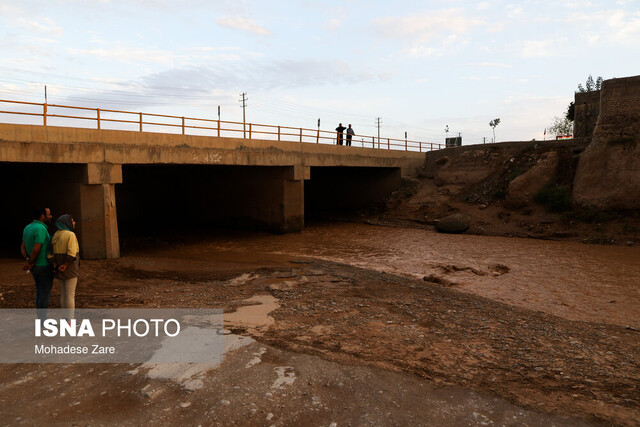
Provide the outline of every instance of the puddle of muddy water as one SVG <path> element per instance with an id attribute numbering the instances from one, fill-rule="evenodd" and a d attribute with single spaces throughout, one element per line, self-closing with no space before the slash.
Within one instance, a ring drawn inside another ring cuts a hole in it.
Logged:
<path id="1" fill-rule="evenodd" d="M 231 334 L 223 335 L 224 345 L 223 353 L 219 354 L 215 352 L 211 352 L 210 348 L 205 341 L 190 342 L 189 347 L 191 352 L 198 353 L 202 362 L 198 363 L 154 363 L 153 358 L 149 361 L 141 365 L 138 369 L 148 369 L 146 377 L 150 379 L 162 379 L 171 381 L 177 383 L 187 390 L 196 390 L 202 388 L 203 384 L 203 379 L 207 372 L 217 368 L 222 362 L 225 356 L 233 351 L 250 344 L 254 342 L 253 338 Z M 137 373 L 137 370 L 131 373 Z M 166 349 L 160 351 L 166 351 Z"/>
<path id="2" fill-rule="evenodd" d="M 276 298 L 271 295 L 256 295 L 242 302 L 252 304 L 239 307 L 233 312 L 224 314 L 224 324 L 226 328 L 243 328 L 253 335 L 258 336 L 262 335 L 266 329 L 274 323 L 274 319 L 268 314 L 280 307 Z"/>
<path id="3" fill-rule="evenodd" d="M 256 295 L 248 299 L 241 301 L 252 305 L 242 306 L 232 313 L 224 314 L 224 321 L 225 329 L 223 337 L 224 347 L 221 353 L 211 350 L 214 345 L 213 341 L 220 338 L 211 336 L 211 329 L 206 329 L 210 339 L 203 333 L 203 329 L 195 327 L 186 327 L 177 339 L 165 340 L 161 348 L 145 363 L 131 373 L 138 373 L 139 369 L 148 369 L 146 373 L 147 378 L 169 380 L 181 385 L 184 389 L 193 391 L 203 387 L 203 379 L 207 372 L 217 368 L 222 362 L 224 357 L 236 350 L 255 342 L 252 338 L 229 333 L 228 329 L 241 328 L 254 335 L 259 336 L 275 321 L 269 314 L 279 307 L 277 299 L 270 295 Z M 201 360 L 201 363 L 157 363 L 156 360 L 166 360 L 168 355 L 186 351 L 185 348 L 191 353 L 190 360 Z M 291 377 L 290 373 L 284 371 L 278 374 L 278 380 L 283 384 L 287 384 L 295 379 L 295 375 Z M 259 363 L 261 355 L 256 355 L 256 359 L 253 364 Z"/>
<path id="4" fill-rule="evenodd" d="M 308 257 L 422 279 L 431 276 L 438 282 L 496 300 L 530 309 L 543 311 L 569 319 L 609 323 L 640 328 L 640 247 L 589 245 L 580 243 L 490 236 L 441 234 L 426 230 L 384 227 L 350 223 L 311 225 L 301 232 L 283 235 L 249 234 L 228 239 L 222 237 L 206 244 L 209 249 L 222 258 L 241 253 L 244 260 L 258 262 L 267 254 L 297 258 Z"/>

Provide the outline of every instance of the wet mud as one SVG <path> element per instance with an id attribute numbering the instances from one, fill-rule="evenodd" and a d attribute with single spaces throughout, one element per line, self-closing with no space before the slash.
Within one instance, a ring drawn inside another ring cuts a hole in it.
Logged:
<path id="1" fill-rule="evenodd" d="M 108 367 L 19 365 L 0 366 L 0 405 L 20 422 L 105 422 L 105 412 L 119 410 L 133 418 L 115 418 L 115 423 L 192 420 L 253 425 L 271 421 L 280 426 L 316 420 L 339 425 L 393 423 L 431 424 L 448 418 L 443 412 L 427 418 L 418 398 L 394 405 L 373 400 L 367 388 L 386 375 L 405 375 L 393 390 L 385 390 L 395 402 L 402 401 L 402 394 L 415 380 L 441 391 L 450 386 L 496 400 L 490 410 L 474 412 L 472 399 L 455 394 L 460 402 L 468 402 L 458 415 L 451 411 L 448 419 L 455 424 L 586 425 L 592 424 L 637 425 L 640 418 L 640 347 L 639 302 L 640 252 L 635 248 L 477 236 L 445 236 L 426 231 L 353 224 L 314 225 L 300 234 L 279 236 L 244 233 L 129 250 L 120 260 L 84 261 L 76 299 L 77 307 L 163 307 L 224 308 L 226 329 L 233 335 L 249 339 L 235 351 L 246 356 L 241 366 L 265 368 L 265 362 L 274 361 L 264 382 L 277 388 L 254 395 L 247 384 L 226 380 L 227 398 L 214 393 L 213 386 L 230 372 L 219 369 L 197 374 L 202 387 L 187 392 L 181 384 L 153 377 L 153 370 L 140 366 L 117 365 Z M 45 391 L 35 392 L 35 406 L 64 402 L 53 418 L 17 415 L 35 391 L 30 381 L 39 377 L 62 384 L 55 391 L 60 394 L 67 377 L 78 383 L 86 380 L 110 398 L 88 393 L 85 398 L 47 400 Z M 31 307 L 33 285 L 17 260 L 0 259 L 0 307 Z M 298 388 L 309 369 L 290 361 L 299 357 L 311 357 L 360 374 L 342 383 L 354 388 L 337 404 L 330 396 L 340 396 L 335 375 L 323 383 Z M 359 412 L 352 409 L 352 397 L 360 395 L 379 405 Z M 283 399 L 273 403 L 282 390 L 302 399 L 297 412 Z M 155 416 L 137 414 L 142 407 L 151 408 Z M 169 406 L 170 396 L 186 406 Z M 527 412 L 528 422 L 510 404 Z M 74 402 L 78 401 L 84 410 L 77 415 Z M 56 306 L 57 291 L 53 289 L 52 306 Z M 210 401 L 208 409 L 195 396 Z M 240 363 L 231 356 L 225 363 Z M 313 396 L 326 404 L 314 404 Z M 237 389 L 249 394 L 243 399 Z M 516 415 L 510 422 L 505 413 Z"/>

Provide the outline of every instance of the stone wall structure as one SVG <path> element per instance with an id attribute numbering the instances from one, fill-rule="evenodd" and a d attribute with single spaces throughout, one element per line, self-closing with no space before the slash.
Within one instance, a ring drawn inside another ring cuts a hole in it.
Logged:
<path id="1" fill-rule="evenodd" d="M 574 182 L 573 199 L 577 205 L 592 206 L 601 209 L 611 209 L 634 210 L 640 209 L 640 76 L 614 79 L 604 81 L 600 93 L 600 112 L 593 135 L 592 141 L 580 158 Z"/>
<path id="2" fill-rule="evenodd" d="M 588 138 L 592 137 L 600 111 L 600 90 L 596 91 L 586 92 L 576 92 L 574 102 L 575 106 L 574 115 L 574 127 L 573 134 L 574 138 Z"/>
<path id="3" fill-rule="evenodd" d="M 609 80 L 604 84 L 600 98 L 600 113 L 596 127 L 595 133 L 599 136 L 605 138 L 611 138 L 637 136 L 640 134 L 640 75 L 635 77 L 623 78 Z"/>

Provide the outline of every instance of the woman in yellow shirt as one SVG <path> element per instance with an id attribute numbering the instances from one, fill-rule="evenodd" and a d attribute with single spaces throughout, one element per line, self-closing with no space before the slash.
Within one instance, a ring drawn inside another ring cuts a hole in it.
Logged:
<path id="1" fill-rule="evenodd" d="M 76 223 L 71 214 L 66 214 L 59 217 L 54 225 L 58 229 L 51 240 L 53 250 L 55 278 L 59 280 L 61 297 L 61 307 L 68 310 L 68 319 L 74 318 L 75 299 L 75 291 L 79 274 L 79 246 L 77 238 L 73 231 L 75 227 Z"/>

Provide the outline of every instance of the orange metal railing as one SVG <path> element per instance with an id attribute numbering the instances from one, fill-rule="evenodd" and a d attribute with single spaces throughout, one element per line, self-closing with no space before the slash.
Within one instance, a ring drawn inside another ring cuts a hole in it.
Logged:
<path id="1" fill-rule="evenodd" d="M 141 132 L 153 132 L 160 128 L 174 131 L 179 130 L 184 135 L 202 135 L 222 137 L 268 139 L 280 141 L 334 144 L 337 136 L 335 131 L 250 123 L 236 122 L 148 113 L 115 110 L 7 100 L 0 99 L 0 103 L 9 104 L 23 110 L 0 110 L 0 122 L 2 115 L 16 115 L 28 118 L 42 118 L 42 126 L 51 125 L 52 120 L 56 121 L 56 126 L 69 126 L 69 121 L 74 120 L 78 124 L 89 121 L 94 122 L 97 129 L 106 129 L 135 130 Z M 384 138 L 355 134 L 352 139 L 352 146 L 358 146 L 379 149 L 413 151 L 421 152 L 444 148 L 443 144 L 432 143 L 404 139 Z M 346 143 L 346 135 L 343 135 L 343 144 Z M 109 125 L 118 125 L 115 129 Z"/>

